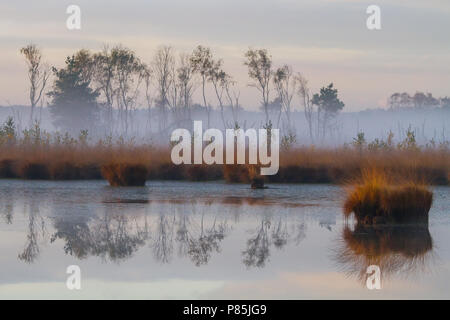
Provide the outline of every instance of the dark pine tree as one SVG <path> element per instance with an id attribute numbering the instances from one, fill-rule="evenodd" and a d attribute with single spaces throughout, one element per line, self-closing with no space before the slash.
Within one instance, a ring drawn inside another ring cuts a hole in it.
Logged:
<path id="1" fill-rule="evenodd" d="M 90 87 L 91 80 L 85 76 L 84 61 L 79 61 L 76 56 L 71 56 L 66 59 L 66 64 L 65 68 L 59 69 L 53 68 L 55 79 L 52 91 L 47 94 L 52 100 L 50 107 L 50 111 L 53 118 L 54 125 L 59 128 L 73 134 L 77 134 L 82 130 L 92 130 L 98 121 L 99 108 L 97 101 L 99 94 Z"/>

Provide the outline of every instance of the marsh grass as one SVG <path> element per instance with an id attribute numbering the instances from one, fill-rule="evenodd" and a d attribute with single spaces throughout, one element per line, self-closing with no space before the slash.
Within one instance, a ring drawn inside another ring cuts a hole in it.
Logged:
<path id="1" fill-rule="evenodd" d="M 381 152 L 362 151 L 346 147 L 325 149 L 309 147 L 292 148 L 280 154 L 280 167 L 277 175 L 261 177 L 254 173 L 249 165 L 173 165 L 170 156 L 170 148 L 147 145 L 136 145 L 132 143 L 107 143 L 101 140 L 96 144 L 85 144 L 71 140 L 64 143 L 19 141 L 14 144 L 0 144 L 0 178 L 45 179 L 61 180 L 82 179 L 101 179 L 107 175 L 101 173 L 101 168 L 109 163 L 140 164 L 147 169 L 146 179 L 203 181 L 223 179 L 228 182 L 237 183 L 257 184 L 266 183 L 327 183 L 340 184 L 362 177 L 361 172 L 366 168 L 376 168 L 391 177 L 413 175 L 416 179 L 425 181 L 430 184 L 448 185 L 450 177 L 450 153 L 448 149 L 439 149 L 389 150 Z"/>
<path id="2" fill-rule="evenodd" d="M 248 166 L 240 164 L 229 164 L 223 166 L 223 176 L 226 181 L 232 183 L 250 183 L 251 180 Z"/>
<path id="3" fill-rule="evenodd" d="M 6 159 L 4 159 L 0 161 L 0 177 L 5 178 L 18 178 L 14 169 L 16 160 Z"/>
<path id="4" fill-rule="evenodd" d="M 108 181 L 111 186 L 144 186 L 147 178 L 148 170 L 144 165 L 140 164 L 126 163 L 122 162 L 122 163 L 113 162 L 113 163 L 104 164 L 101 168 L 101 172 L 103 177 Z"/>
<path id="5" fill-rule="evenodd" d="M 344 213 L 347 218 L 353 212 L 358 222 L 366 224 L 405 223 L 415 222 L 428 223 L 428 214 L 432 204 L 433 196 L 426 183 L 420 181 L 411 177 L 396 177 L 387 174 L 383 171 L 379 169 L 363 169 L 361 180 L 347 187 L 347 198 L 344 204 Z"/>
<path id="6" fill-rule="evenodd" d="M 23 163 L 22 163 L 18 169 L 18 175 L 26 179 L 33 180 L 46 180 L 50 178 L 50 174 L 48 166 L 43 162 L 39 162 L 27 161 Z"/>

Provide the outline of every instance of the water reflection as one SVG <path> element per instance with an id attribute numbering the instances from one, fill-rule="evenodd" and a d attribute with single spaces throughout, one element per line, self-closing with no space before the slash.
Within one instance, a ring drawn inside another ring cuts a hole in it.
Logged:
<path id="1" fill-rule="evenodd" d="M 55 220 L 54 227 L 56 231 L 51 238 L 51 243 L 59 239 L 64 240 L 64 250 L 66 254 L 69 254 L 81 259 L 88 257 L 89 255 L 101 257 L 103 260 L 120 261 L 128 258 L 141 247 L 143 246 L 148 238 L 148 231 L 134 224 L 132 220 L 124 216 L 103 214 L 104 215 L 93 220 L 89 223 L 82 221 L 75 222 L 69 221 L 59 218 Z"/>
<path id="2" fill-rule="evenodd" d="M 263 219 L 257 232 L 255 236 L 247 240 L 247 249 L 243 253 L 243 262 L 246 266 L 251 267 L 251 266 L 264 267 L 266 262 L 270 255 L 269 246 L 270 242 L 269 241 L 268 231 L 270 227 L 270 223 L 267 219 Z"/>
<path id="3" fill-rule="evenodd" d="M 119 263 L 130 258 L 139 250 L 148 250 L 159 263 L 169 263 L 173 260 L 174 252 L 178 258 L 187 257 L 196 266 L 206 265 L 214 254 L 221 254 L 223 242 L 232 230 L 241 224 L 245 225 L 246 239 L 240 250 L 243 264 L 249 267 L 263 268 L 269 260 L 271 247 L 280 251 L 290 242 L 297 246 L 306 236 L 306 222 L 296 216 L 289 218 L 289 210 L 295 210 L 294 206 L 286 206 L 282 209 L 271 205 L 262 205 L 264 199 L 253 202 L 246 199 L 239 201 L 224 199 L 228 203 L 199 200 L 186 202 L 170 201 L 102 201 L 94 205 L 82 204 L 62 210 L 56 202 L 50 207 L 44 206 L 40 207 L 33 199 L 21 202 L 27 222 L 24 226 L 25 242 L 23 251 L 17 255 L 20 260 L 27 263 L 33 263 L 39 258 L 40 246 L 46 243 L 62 246 L 64 253 L 79 259 L 85 259 L 92 256 L 98 257 L 105 261 Z M 2 208 L 5 223 L 12 224 L 14 215 L 13 197 L 4 197 Z M 243 221 L 240 218 L 242 212 L 254 212 Z M 40 203 L 46 203 L 45 195 Z M 41 209 L 45 209 L 45 214 L 41 214 Z"/>
<path id="4" fill-rule="evenodd" d="M 4 200 L 0 204 L 1 208 L 0 215 L 2 215 L 3 219 L 6 224 L 12 224 L 13 220 L 13 196 L 11 191 L 7 190 L 3 196 Z"/>
<path id="5" fill-rule="evenodd" d="M 94 243 L 90 228 L 88 224 L 89 219 L 85 217 L 76 219 L 72 219 L 61 217 L 57 217 L 54 222 L 54 227 L 56 231 L 51 237 L 51 243 L 58 239 L 62 239 L 64 242 L 64 252 L 67 254 L 72 255 L 80 259 L 86 258 L 91 252 L 92 243 Z"/>
<path id="6" fill-rule="evenodd" d="M 315 234 L 320 231 L 320 240 L 328 234 L 335 235 L 336 215 L 320 214 L 320 206 L 286 202 L 280 206 L 273 203 L 273 199 L 260 198 L 251 200 L 247 197 L 203 198 L 188 201 L 157 199 L 134 198 L 103 194 L 91 199 L 65 201 L 53 195 L 44 193 L 32 196 L 16 196 L 3 191 L 0 215 L 5 226 L 18 226 L 23 232 L 23 247 L 16 257 L 24 263 L 35 263 L 47 244 L 54 246 L 64 254 L 81 260 L 96 256 L 105 262 L 121 263 L 140 253 L 153 257 L 159 264 L 170 264 L 176 259 L 184 259 L 194 266 L 200 267 L 209 264 L 213 257 L 222 254 L 224 247 L 236 253 L 240 262 L 247 268 L 266 268 L 275 251 L 284 251 L 287 255 L 296 254 L 307 234 L 308 228 L 312 226 Z M 427 226 L 367 226 L 356 224 L 353 229 L 346 223 L 340 235 L 340 247 L 333 259 L 346 273 L 363 281 L 367 278 L 366 268 L 373 263 L 380 266 L 383 278 L 399 274 L 411 274 L 424 269 L 433 248 L 433 241 Z M 314 213 L 310 221 L 305 213 L 310 210 Z M 334 241 L 330 246 L 336 246 Z"/>
<path id="7" fill-rule="evenodd" d="M 342 232 L 340 246 L 335 257 L 336 261 L 343 270 L 350 276 L 354 276 L 365 284 L 367 276 L 366 271 L 368 266 L 372 265 L 376 265 L 380 267 L 382 279 L 386 280 L 394 276 L 405 277 L 419 274 L 427 271 L 428 264 L 433 255 L 433 241 L 427 224 L 415 225 L 390 225 L 370 226 L 357 223 L 353 230 L 346 224 Z"/>
<path id="8" fill-rule="evenodd" d="M 40 214 L 39 206 L 36 201 L 32 200 L 28 209 L 29 213 L 27 217 L 28 221 L 27 226 L 27 234 L 25 243 L 24 248 L 22 252 L 18 254 L 18 258 L 23 261 L 27 263 L 31 263 L 39 257 L 40 251 L 40 242 L 45 243 L 47 234 L 46 226 L 44 218 Z M 12 222 L 12 216 L 11 219 Z"/>
<path id="9" fill-rule="evenodd" d="M 219 224 L 219 225 L 216 229 L 216 221 L 214 220 L 212 227 L 205 230 L 204 227 L 204 217 L 202 214 L 201 222 L 200 233 L 198 237 L 189 239 L 189 243 L 188 254 L 193 263 L 197 266 L 199 266 L 203 264 L 207 264 L 211 256 L 211 253 L 214 251 L 218 253 L 221 251 L 220 246 L 220 242 L 224 239 L 226 230 L 226 221 Z"/>

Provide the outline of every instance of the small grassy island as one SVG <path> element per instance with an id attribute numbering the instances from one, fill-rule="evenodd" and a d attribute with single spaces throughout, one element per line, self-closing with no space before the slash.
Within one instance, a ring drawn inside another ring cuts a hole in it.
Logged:
<path id="1" fill-rule="evenodd" d="M 362 175 L 362 181 L 349 188 L 347 198 L 344 205 L 344 213 L 347 217 L 354 213 L 358 223 L 369 224 L 402 223 L 428 223 L 428 214 L 432 204 L 433 194 L 425 183 L 418 183 L 414 179 L 399 181 L 394 181 L 381 171 L 371 170 L 365 170 Z"/>

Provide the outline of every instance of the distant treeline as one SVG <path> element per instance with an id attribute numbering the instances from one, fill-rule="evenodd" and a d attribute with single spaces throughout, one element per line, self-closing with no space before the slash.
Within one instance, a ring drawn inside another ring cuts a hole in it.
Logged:
<path id="1" fill-rule="evenodd" d="M 418 109 L 427 108 L 434 108 L 438 107 L 450 110 L 450 98 L 446 96 L 446 97 L 435 98 L 431 93 L 424 93 L 418 91 L 412 96 L 405 92 L 403 93 L 395 93 L 391 95 L 388 102 L 391 109 L 408 108 L 414 108 Z"/>
<path id="2" fill-rule="evenodd" d="M 171 46 L 162 46 L 155 53 L 150 63 L 146 63 L 130 49 L 122 46 L 106 47 L 101 52 L 93 52 L 83 49 L 67 57 L 64 68 L 51 67 L 51 71 L 43 62 L 41 50 L 35 44 L 29 44 L 20 50 L 29 66 L 28 73 L 30 84 L 29 96 L 31 108 L 30 125 L 34 122 L 34 110 L 46 95 L 50 100 L 49 106 L 54 125 L 64 131 L 72 132 L 101 127 L 106 134 L 128 136 L 133 126 L 133 113 L 139 108 L 153 109 L 152 116 L 157 118 L 156 132 L 166 135 L 169 128 L 182 127 L 192 121 L 192 114 L 194 107 L 205 112 L 207 128 L 211 123 L 211 113 L 213 108 L 219 111 L 223 128 L 234 128 L 243 127 L 238 115 L 241 109 L 239 86 L 230 74 L 223 68 L 223 60 L 214 56 L 210 48 L 199 45 L 190 53 L 183 53 L 177 55 Z M 245 84 L 255 88 L 259 96 L 261 109 L 265 117 L 259 127 L 281 128 L 284 135 L 292 139 L 297 134 L 290 115 L 294 109 L 303 106 L 311 138 L 324 139 L 330 122 L 345 105 L 338 97 L 338 91 L 332 83 L 320 89 L 319 93 L 311 93 L 306 79 L 288 65 L 274 67 L 272 58 L 267 49 L 248 49 L 243 58 L 243 63 L 248 69 L 249 83 Z M 202 100 L 199 104 L 193 101 L 193 94 L 200 87 Z M 225 109 L 230 110 L 231 117 L 225 118 Z M 298 98 L 297 107 L 293 101 L 294 97 Z M 48 82 L 53 82 L 48 90 Z M 213 92 L 212 96 L 208 96 L 208 92 Z"/>
<path id="3" fill-rule="evenodd" d="M 215 56 L 210 48 L 200 45 L 190 52 L 178 53 L 170 46 L 160 46 L 147 62 L 130 49 L 121 45 L 107 46 L 97 52 L 82 49 L 67 57 L 62 68 L 50 67 L 44 61 L 41 49 L 32 43 L 20 49 L 28 66 L 30 111 L 28 119 L 18 119 L 18 115 L 13 116 L 16 124 L 30 129 L 43 120 L 36 109 L 47 99 L 52 124 L 56 130 L 76 135 L 84 129 L 99 137 L 134 137 L 138 131 L 166 142 L 173 128 L 190 128 L 193 120 L 204 120 L 205 127 L 228 128 L 244 128 L 249 126 L 261 128 L 279 128 L 284 140 L 296 142 L 300 133 L 306 133 L 310 144 L 324 144 L 328 139 L 339 136 L 339 113 L 346 107 L 333 83 L 328 82 L 316 93 L 311 92 L 308 82 L 301 72 L 296 71 L 289 65 L 275 66 L 272 57 L 267 49 L 250 49 L 244 54 L 242 62 L 248 69 L 248 82 L 240 85 L 225 68 L 223 59 Z M 430 94 L 418 92 L 414 95 L 395 93 L 388 100 L 392 109 L 405 109 L 411 107 L 418 109 L 433 107 L 449 109 L 449 98 L 435 98 Z M 240 100 L 240 89 L 243 85 L 254 87 L 256 96 L 260 103 L 260 114 L 246 118 Z M 193 101 L 195 91 L 200 91 L 200 101 Z M 302 113 L 302 123 L 298 117 L 298 113 Z"/>

